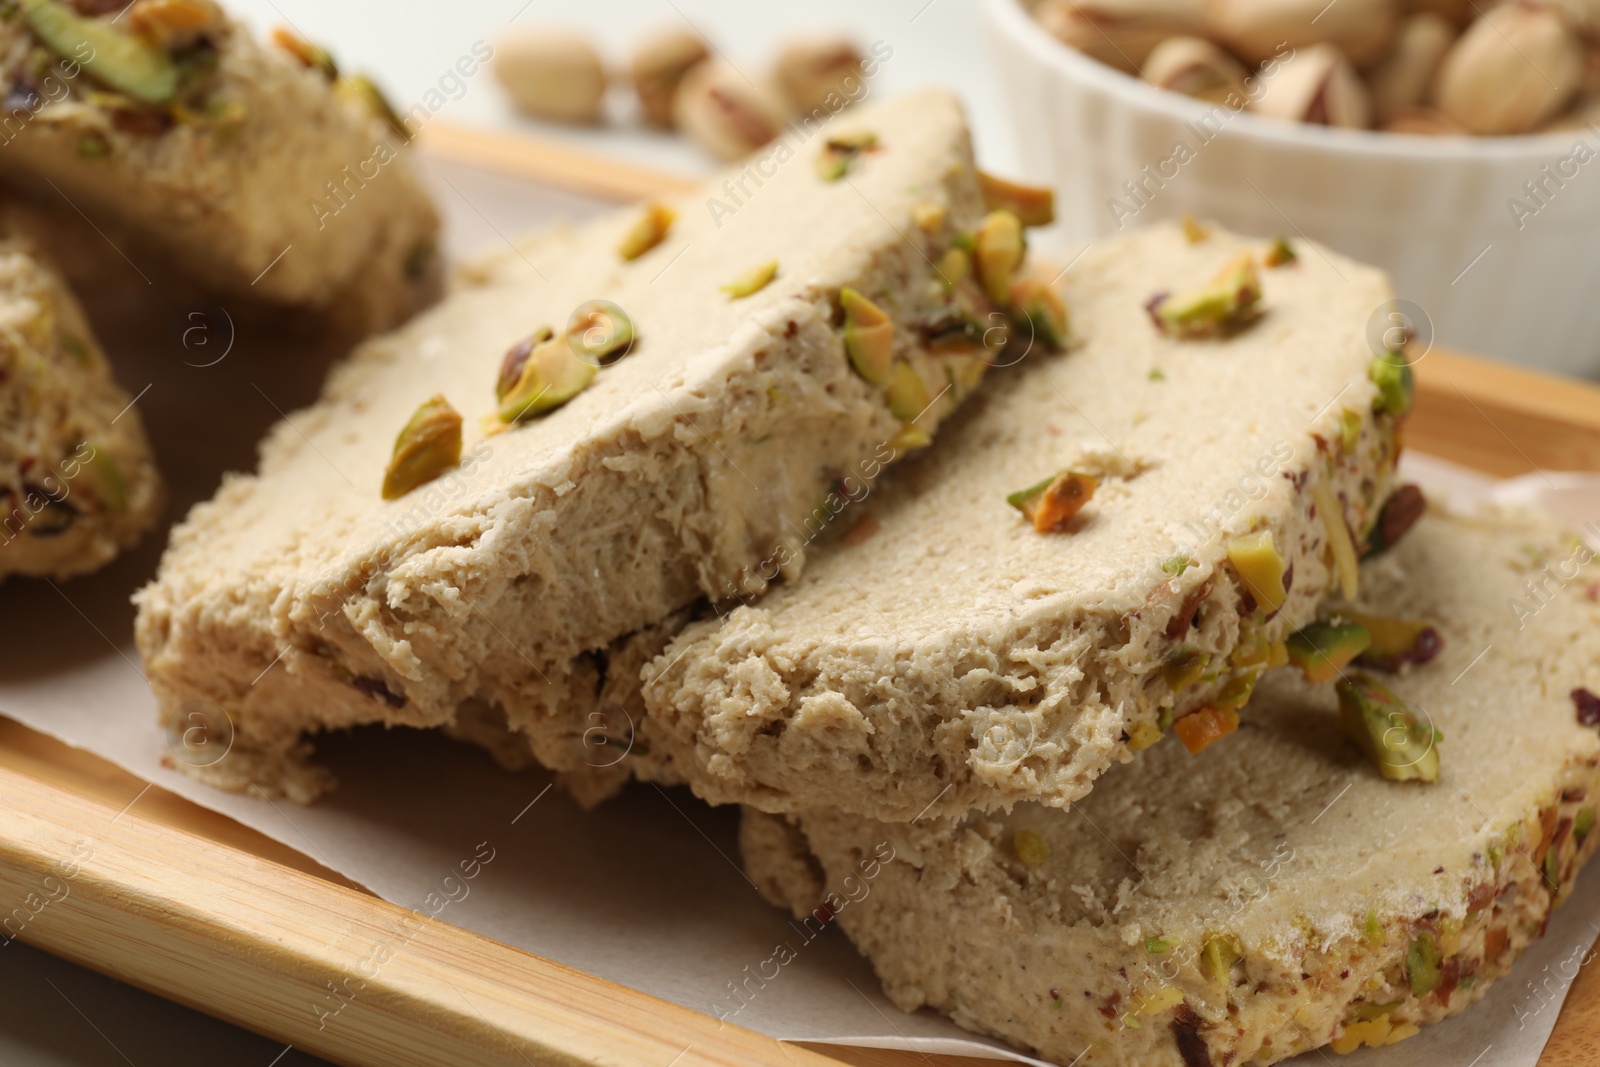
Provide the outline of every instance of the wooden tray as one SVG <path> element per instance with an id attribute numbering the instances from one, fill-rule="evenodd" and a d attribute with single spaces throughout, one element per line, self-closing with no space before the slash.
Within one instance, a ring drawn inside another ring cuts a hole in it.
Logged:
<path id="1" fill-rule="evenodd" d="M 332 1061 L 357 1067 L 443 1067 L 456 1064 L 639 1067 L 766 1067 L 973 1065 L 992 1061 L 879 1050 L 785 1044 L 442 923 L 415 924 L 408 911 L 373 897 L 312 860 L 250 829 L 8 720 L 0 719 L 0 899 L 21 900 L 91 847 L 94 859 L 77 870 L 68 896 L 45 907 L 21 931 L 21 941 Z M 1600 470 L 1600 388 L 1435 349 L 1418 366 L 1418 403 L 1406 432 L 1407 445 L 1502 477 L 1540 469 Z M 618 200 L 644 196 L 690 183 L 550 144 L 430 125 L 422 149 L 442 158 Z M 1600 1063 L 1600 968 L 1583 968 L 1564 1006 L 1540 1067 L 1574 1067 Z M 393 944 L 399 930 L 406 940 L 340 1013 L 340 1025 L 320 1030 L 309 1005 L 343 975 L 345 962 L 329 953 L 335 941 Z"/>

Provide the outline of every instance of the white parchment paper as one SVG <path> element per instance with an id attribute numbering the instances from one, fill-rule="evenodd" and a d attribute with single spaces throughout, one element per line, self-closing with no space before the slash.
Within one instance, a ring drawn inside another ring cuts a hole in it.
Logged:
<path id="1" fill-rule="evenodd" d="M 593 813 L 582 813 L 538 771 L 508 775 L 476 750 L 430 735 L 372 729 L 318 741 L 318 754 L 342 780 L 340 790 L 311 808 L 212 791 L 161 765 L 167 746 L 131 640 L 129 593 L 154 572 L 160 537 L 99 575 L 67 583 L 11 581 L 0 589 L 7 633 L 0 645 L 0 712 L 106 758 L 140 776 L 281 840 L 393 902 L 410 907 L 445 898 L 440 919 L 678 1003 L 779 1037 L 1026 1059 L 967 1034 L 933 1013 L 902 1014 L 884 998 L 870 969 L 834 926 L 812 937 L 761 901 L 738 867 L 733 809 L 710 810 L 685 791 L 638 786 Z M 260 325 L 220 328 L 213 308 L 207 350 L 184 332 L 194 310 L 156 274 L 148 299 L 89 302 L 126 385 L 138 400 L 174 490 L 173 517 L 213 491 L 222 470 L 251 466 L 254 441 L 274 419 L 313 398 L 318 374 L 290 344 Z M 1352 1067 L 1418 1067 L 1450 1062 L 1467 1067 L 1534 1067 L 1584 953 L 1600 932 L 1600 879 L 1590 875 L 1552 921 L 1548 934 L 1477 1007 L 1400 1045 L 1343 1059 Z M 454 250 L 480 250 L 528 227 L 592 212 L 599 205 L 487 174 L 435 165 L 428 168 L 448 215 Z M 1410 473 L 1435 490 L 1467 500 L 1490 493 L 1553 506 L 1574 521 L 1600 520 L 1600 480 L 1538 475 L 1498 487 L 1472 473 L 1413 456 Z M 794 956 L 772 979 L 754 977 L 781 945 Z M 336 1002 L 307 1000 L 306 1012 L 337 1026 Z M 475 860 L 475 877 L 462 880 L 460 863 Z"/>

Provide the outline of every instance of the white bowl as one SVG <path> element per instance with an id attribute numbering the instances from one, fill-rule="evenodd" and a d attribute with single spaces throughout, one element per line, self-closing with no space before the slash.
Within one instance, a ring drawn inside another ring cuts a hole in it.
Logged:
<path id="1" fill-rule="evenodd" d="M 987 0 L 990 38 L 1015 117 L 1027 176 L 1054 184 L 1064 237 L 1086 241 L 1153 220 L 1194 215 L 1245 233 L 1308 237 L 1392 272 L 1398 295 L 1420 306 L 1439 342 L 1574 374 L 1600 374 L 1600 129 L 1502 138 L 1439 138 L 1309 126 L 1234 112 L 1154 87 L 1075 52 L 1034 23 L 1025 0 Z M 1549 192 L 1535 200 L 1523 184 L 1542 181 Z"/>

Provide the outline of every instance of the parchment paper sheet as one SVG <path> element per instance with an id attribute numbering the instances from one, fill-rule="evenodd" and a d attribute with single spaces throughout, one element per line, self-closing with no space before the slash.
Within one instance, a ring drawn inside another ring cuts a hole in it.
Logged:
<path id="1" fill-rule="evenodd" d="M 128 594 L 154 572 L 160 537 L 103 573 L 68 583 L 10 581 L 0 589 L 5 635 L 0 644 L 0 711 L 281 840 L 399 905 L 438 911 L 438 918 L 592 973 L 782 1038 L 907 1047 L 1021 1059 L 926 1012 L 907 1016 L 886 1002 L 869 967 L 834 927 L 811 939 L 757 897 L 737 866 L 735 811 L 708 809 L 685 791 L 638 786 L 593 813 L 582 813 L 539 772 L 504 774 L 479 752 L 434 736 L 367 730 L 318 742 L 319 756 L 342 780 L 338 792 L 310 808 L 211 791 L 160 765 L 167 748 L 132 643 Z M 174 490 L 173 517 L 212 491 L 222 470 L 250 467 L 255 441 L 270 422 L 313 398 L 319 371 L 301 351 L 260 325 L 234 325 L 228 355 L 212 363 L 230 337 L 213 309 L 203 321 L 149 264 L 150 300 L 89 302 L 131 394 L 149 386 L 139 402 Z M 1352 1067 L 1489 1067 L 1533 1067 L 1580 961 L 1600 930 L 1600 879 L 1590 874 L 1553 921 L 1547 936 L 1477 1008 L 1398 1046 L 1341 1059 Z M 457 252 L 484 249 L 535 225 L 592 212 L 596 204 L 466 169 L 429 165 Z M 1534 476 L 1495 491 L 1549 502 L 1577 521 L 1600 519 L 1600 481 Z M 1464 497 L 1490 491 L 1480 476 L 1418 459 L 1411 474 Z M 772 980 L 749 981 L 782 943 L 796 955 Z M 330 998 L 307 1001 L 306 1013 L 336 1027 L 338 1003 Z M 374 946 L 347 945 L 352 971 Z M 205 338 L 182 331 L 198 321 L 214 332 Z M 169 302 L 152 324 L 148 305 Z"/>

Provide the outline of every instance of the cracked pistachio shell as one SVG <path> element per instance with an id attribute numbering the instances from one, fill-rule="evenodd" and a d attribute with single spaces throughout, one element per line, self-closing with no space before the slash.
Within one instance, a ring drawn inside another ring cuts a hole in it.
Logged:
<path id="1" fill-rule="evenodd" d="M 1372 105 L 1368 88 L 1346 56 L 1332 44 L 1318 44 L 1300 50 L 1280 64 L 1279 69 L 1267 88 L 1249 105 L 1255 113 L 1285 120 L 1344 128 L 1369 128 L 1372 121 Z"/>
<path id="2" fill-rule="evenodd" d="M 680 86 L 674 103 L 674 119 L 679 129 L 691 140 L 717 157 L 729 161 L 740 159 L 774 140 L 782 131 L 787 118 L 785 107 L 775 91 L 766 85 L 752 82 L 726 62 L 713 59 L 692 67 Z"/>
<path id="3" fill-rule="evenodd" d="M 383 500 L 393 500 L 430 481 L 459 464 L 462 442 L 462 418 L 443 396 L 436 394 L 420 406 L 397 436 L 382 487 Z"/>
<path id="4" fill-rule="evenodd" d="M 775 63 L 774 80 L 793 112 L 804 115 L 820 110 L 827 114 L 838 111 L 842 101 L 853 99 L 860 94 L 863 84 L 863 57 L 856 44 L 845 38 L 810 38 L 791 41 L 780 50 Z"/>
<path id="5" fill-rule="evenodd" d="M 1393 53 L 1367 75 L 1377 122 L 1386 125 L 1407 110 L 1423 104 L 1443 60 L 1456 37 L 1456 26 L 1433 12 L 1410 15 L 1401 23 Z"/>
<path id="6" fill-rule="evenodd" d="M 630 76 L 646 122 L 661 127 L 673 126 L 673 106 L 681 83 L 692 68 L 710 57 L 709 46 L 700 35 L 688 30 L 668 29 L 656 33 L 643 40 L 634 52 L 630 65 Z"/>
<path id="7" fill-rule="evenodd" d="M 1064 44 L 1105 64 L 1135 75 L 1159 42 L 1174 36 L 1204 34 L 1206 21 L 1205 5 L 1194 0 L 1042 0 L 1034 10 L 1035 17 L 1044 29 Z"/>
<path id="8" fill-rule="evenodd" d="M 1332 46 L 1362 68 L 1382 60 L 1390 51 L 1398 30 L 1401 0 L 1340 0 L 1330 5 L 1327 0 L 1211 0 L 1207 6 L 1212 30 L 1207 35 L 1250 64 L 1263 64 L 1290 49 L 1301 54 L 1311 47 L 1323 44 Z M 1265 78 L 1270 87 L 1277 78 Z"/>
<path id="9" fill-rule="evenodd" d="M 1509 135 L 1529 132 L 1558 115 L 1576 96 L 1584 82 L 1584 51 L 1581 40 L 1555 10 L 1509 3 L 1489 11 L 1462 34 L 1443 59 L 1433 90 L 1436 106 L 1449 120 L 1478 135 Z"/>
<path id="10" fill-rule="evenodd" d="M 1247 99 L 1244 84 L 1248 72 L 1234 57 L 1214 43 L 1203 38 L 1183 36 L 1166 39 L 1153 50 L 1141 70 L 1141 77 L 1152 85 L 1216 103 L 1223 103 L 1231 96 L 1241 101 Z"/>
<path id="11" fill-rule="evenodd" d="M 535 28 L 508 34 L 499 41 L 493 61 L 493 72 L 519 111 L 534 117 L 567 123 L 594 124 L 603 118 L 607 76 L 600 55 L 587 36 L 555 28 Z"/>

